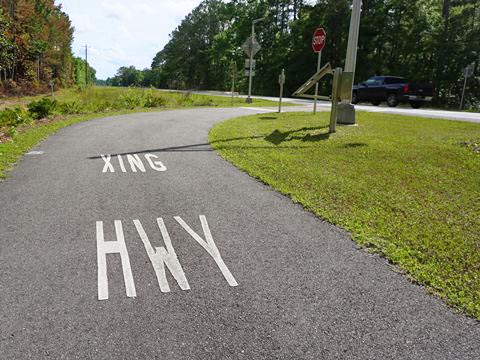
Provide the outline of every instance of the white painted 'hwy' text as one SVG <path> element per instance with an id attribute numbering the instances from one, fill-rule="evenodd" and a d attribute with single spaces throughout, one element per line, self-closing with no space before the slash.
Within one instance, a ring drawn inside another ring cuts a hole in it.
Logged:
<path id="1" fill-rule="evenodd" d="M 179 286 L 183 290 L 190 290 L 190 286 L 172 244 L 170 236 L 162 218 L 157 218 L 157 223 L 166 247 L 153 247 L 142 225 L 139 220 L 133 220 L 133 222 L 147 253 L 154 270 L 161 292 L 170 292 L 170 287 L 166 275 L 166 268 L 168 269 Z M 136 291 L 128 253 L 125 241 L 122 222 L 115 219 L 114 224 L 117 241 L 105 241 L 104 236 L 104 229 L 102 221 L 96 221 L 97 242 L 98 286 L 98 300 L 107 300 L 109 296 L 108 287 L 107 264 L 107 254 L 119 254 L 121 258 L 122 268 L 127 297 L 136 297 Z M 203 214 L 199 216 L 204 235 L 204 239 L 199 235 L 179 216 L 173 217 L 176 221 L 214 260 L 228 284 L 233 287 L 239 285 L 224 262 L 214 241 L 206 218 Z"/>

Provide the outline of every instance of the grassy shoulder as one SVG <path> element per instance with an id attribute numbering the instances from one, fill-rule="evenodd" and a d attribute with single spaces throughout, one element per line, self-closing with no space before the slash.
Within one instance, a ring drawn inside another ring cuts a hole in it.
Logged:
<path id="1" fill-rule="evenodd" d="M 121 111 L 105 113 L 79 115 L 73 116 L 52 118 L 51 121 L 47 121 L 30 126 L 23 131 L 21 130 L 11 139 L 0 144 L 0 179 L 6 178 L 6 172 L 11 169 L 14 163 L 25 153 L 31 149 L 42 140 L 64 127 L 77 123 L 103 117 L 139 112 L 138 110 L 132 110 L 128 111 Z"/>
<path id="2" fill-rule="evenodd" d="M 102 87 L 94 87 L 87 90 L 81 89 L 65 89 L 55 93 L 55 96 L 46 98 L 42 96 L 3 99 L 0 105 L 0 179 L 6 177 L 5 172 L 25 153 L 46 137 L 61 128 L 79 122 L 106 116 L 145 111 L 154 111 L 183 108 L 210 107 L 225 107 L 248 106 L 243 99 L 236 98 L 233 100 L 225 97 L 171 92 L 161 92 L 154 89 L 137 89 Z M 252 106 L 276 106 L 275 102 L 263 100 L 256 100 Z M 38 101 L 42 102 L 45 98 L 47 101 L 36 106 L 36 112 L 32 112 L 32 107 L 27 111 L 28 105 Z"/>
<path id="3" fill-rule="evenodd" d="M 214 127 L 210 133 L 210 143 L 223 157 L 250 174 L 290 197 L 324 219 L 351 232 L 353 238 L 359 245 L 381 253 L 408 273 L 409 277 L 443 298 L 451 305 L 480 320 L 480 155 L 478 145 L 480 141 L 480 124 L 366 113 L 358 113 L 358 127 L 339 127 L 336 134 L 328 135 L 328 112 L 315 116 L 305 113 L 287 113 L 279 115 L 259 115 L 229 120 Z"/>
<path id="4" fill-rule="evenodd" d="M 142 105 L 142 98 L 149 97 L 154 97 L 161 100 L 157 101 L 158 107 L 165 107 L 170 108 L 174 107 L 197 106 L 225 107 L 252 106 L 277 106 L 276 102 L 256 98 L 254 104 L 246 104 L 244 99 L 236 97 L 233 100 L 229 97 L 188 93 L 183 92 L 161 91 L 154 89 L 129 88 L 115 87 L 92 87 L 87 90 L 80 88 L 74 88 L 62 89 L 56 92 L 53 98 L 59 102 L 64 103 L 70 103 L 74 102 L 82 107 L 81 112 L 94 112 L 99 108 L 104 108 L 111 109 L 117 107 L 131 107 L 137 105 Z M 0 98 L 0 110 L 10 107 L 26 107 L 28 103 L 38 100 L 46 96 L 51 96 L 47 95 L 20 97 Z"/>

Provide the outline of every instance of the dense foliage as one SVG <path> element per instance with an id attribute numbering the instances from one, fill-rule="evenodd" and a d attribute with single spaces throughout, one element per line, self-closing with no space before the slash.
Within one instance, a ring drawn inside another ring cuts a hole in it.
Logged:
<path id="1" fill-rule="evenodd" d="M 88 74 L 86 74 L 87 69 L 86 65 L 85 60 L 78 57 L 73 57 L 74 65 L 74 81 L 76 85 L 80 86 L 84 86 L 88 80 L 88 85 L 95 84 L 97 80 L 96 77 L 96 70 L 88 64 Z"/>
<path id="2" fill-rule="evenodd" d="M 71 48 L 73 37 L 73 29 L 68 15 L 62 11 L 61 5 L 55 5 L 54 0 L 0 0 L 0 94 L 16 94 L 37 92 L 46 90 L 52 81 L 56 87 L 62 87 L 69 86 L 75 83 L 81 85 L 85 83 L 85 66 L 80 59 L 73 58 Z M 92 82 L 96 73 L 91 68 Z"/>
<path id="3" fill-rule="evenodd" d="M 327 45 L 323 53 L 323 62 L 329 61 L 334 66 L 343 66 L 349 29 L 351 0 L 319 0 L 315 2 L 303 0 L 234 0 L 227 2 L 219 0 L 205 0 L 184 19 L 178 28 L 172 32 L 170 42 L 153 58 L 152 69 L 141 71 L 130 68 L 122 68 L 136 73 L 134 82 L 128 81 L 121 70 L 122 85 L 144 84 L 172 88 L 230 89 L 229 65 L 233 59 L 240 71 L 242 90 L 246 88 L 243 70 L 245 56 L 239 48 L 250 34 L 252 20 L 263 17 L 267 19 L 257 25 L 257 37 L 263 48 L 257 56 L 257 73 L 254 84 L 255 94 L 277 94 L 277 77 L 283 67 L 286 71 L 287 79 L 286 90 L 291 93 L 314 72 L 316 65 L 316 56 L 311 49 L 311 39 L 313 31 L 321 23 L 327 30 Z M 363 0 L 356 81 L 361 81 L 375 74 L 386 74 L 402 76 L 416 82 L 430 82 L 435 84 L 438 103 L 454 106 L 458 106 L 463 84 L 462 69 L 475 62 L 477 77 L 468 81 L 467 101 L 470 106 L 479 106 L 480 90 L 479 66 L 480 48 L 480 9 L 480 0 Z M 117 77 L 109 83 L 115 84 Z"/>

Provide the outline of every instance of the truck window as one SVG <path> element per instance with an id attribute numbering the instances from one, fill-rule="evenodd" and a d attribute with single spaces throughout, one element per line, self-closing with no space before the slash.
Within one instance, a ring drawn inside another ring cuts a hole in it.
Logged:
<path id="1" fill-rule="evenodd" d="M 367 86 L 378 86 L 383 84 L 383 79 L 381 78 L 370 78 L 365 82 Z"/>
<path id="2" fill-rule="evenodd" d="M 397 77 L 388 77 L 384 80 L 386 80 L 386 84 L 399 84 L 407 82 L 405 80 L 405 79 Z"/>

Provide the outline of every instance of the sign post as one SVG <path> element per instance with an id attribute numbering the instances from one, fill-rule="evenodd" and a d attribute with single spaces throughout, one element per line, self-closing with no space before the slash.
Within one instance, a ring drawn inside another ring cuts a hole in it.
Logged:
<path id="1" fill-rule="evenodd" d="M 231 92 L 231 100 L 233 106 L 234 100 L 235 84 L 237 68 L 236 67 L 236 63 L 232 60 L 231 59 L 230 67 L 232 83 Z"/>
<path id="2" fill-rule="evenodd" d="M 252 88 L 252 84 L 253 68 L 254 63 L 253 59 L 255 55 L 261 48 L 260 44 L 256 41 L 255 36 L 255 25 L 259 22 L 264 20 L 264 18 L 260 18 L 255 20 L 252 22 L 251 35 L 247 41 L 241 46 L 247 56 L 249 57 L 249 81 L 248 96 L 246 100 L 247 103 L 252 103 L 251 92 Z"/>
<path id="3" fill-rule="evenodd" d="M 460 110 L 463 110 L 464 106 L 465 98 L 465 94 L 467 82 L 468 78 L 474 75 L 474 64 L 471 64 L 464 69 L 464 73 L 463 74 L 465 79 L 464 82 L 461 99 L 460 106 Z"/>
<path id="4" fill-rule="evenodd" d="M 315 31 L 313 35 L 312 44 L 313 51 L 318 54 L 317 68 L 317 72 L 319 71 L 321 67 L 321 63 L 322 51 L 325 46 L 326 38 L 326 32 L 322 27 L 318 27 Z M 318 88 L 319 86 L 317 81 L 315 88 L 314 109 L 313 113 L 316 114 L 317 108 L 317 104 Z"/>
<path id="5" fill-rule="evenodd" d="M 256 60 L 254 59 L 250 62 L 249 58 L 248 60 L 247 58 L 245 61 L 245 68 L 244 66 L 245 72 L 245 76 L 249 76 L 251 71 L 252 77 L 255 76 L 256 66 Z"/>
<path id="6" fill-rule="evenodd" d="M 338 101 L 341 100 L 340 94 L 341 90 L 342 72 L 343 74 L 342 68 L 336 68 L 334 71 L 333 85 L 332 90 L 332 96 L 331 94 L 332 104 L 330 118 L 329 133 L 336 133 L 336 128 L 338 113 Z"/>
<path id="7" fill-rule="evenodd" d="M 49 84 L 51 91 L 51 96 L 54 97 L 54 80 L 51 80 L 49 83 Z"/>
<path id="8" fill-rule="evenodd" d="M 282 71 L 280 75 L 279 76 L 280 94 L 279 99 L 279 108 L 278 112 L 281 113 L 281 109 L 283 93 L 283 89 L 286 77 L 285 75 L 285 71 L 283 68 Z"/>

